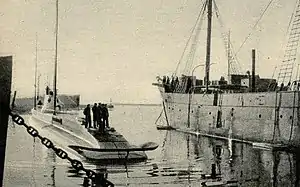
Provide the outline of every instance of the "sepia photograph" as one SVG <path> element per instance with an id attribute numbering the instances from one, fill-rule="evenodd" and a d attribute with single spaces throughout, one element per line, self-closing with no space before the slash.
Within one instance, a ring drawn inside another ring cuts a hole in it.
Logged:
<path id="1" fill-rule="evenodd" d="M 142 186 L 161 187 L 300 187 L 300 74 L 299 70 L 300 12 L 300 0 L 1 0 L 0 12 L 0 164 L 1 186 L 6 187 L 138 187 Z"/>

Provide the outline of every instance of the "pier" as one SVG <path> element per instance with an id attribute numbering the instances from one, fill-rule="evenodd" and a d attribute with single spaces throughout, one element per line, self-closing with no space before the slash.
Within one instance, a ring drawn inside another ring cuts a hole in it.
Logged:
<path id="1" fill-rule="evenodd" d="M 1 172 L 0 170 L 1 181 L 1 186 L 3 186 L 3 173 L 4 169 L 5 153 L 6 146 L 7 132 L 10 107 L 10 99 L 11 89 L 12 69 L 12 58 L 11 56 L 8 56 L 4 57 L 0 57 L 0 122 L 1 126 L 0 135 L 0 158 L 1 166 L 0 164 Z"/>

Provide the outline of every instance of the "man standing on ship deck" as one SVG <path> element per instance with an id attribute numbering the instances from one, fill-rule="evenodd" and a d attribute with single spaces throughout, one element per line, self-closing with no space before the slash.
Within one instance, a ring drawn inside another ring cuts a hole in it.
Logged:
<path id="1" fill-rule="evenodd" d="M 109 128 L 109 124 L 108 120 L 109 114 L 107 106 L 107 104 L 104 104 L 103 107 L 103 118 L 104 126 L 106 126 L 106 128 Z"/>
<path id="2" fill-rule="evenodd" d="M 104 127 L 102 119 L 103 119 L 102 104 L 100 103 L 98 103 L 98 108 L 97 106 L 98 111 L 97 109 L 98 115 L 98 122 L 99 132 L 104 133 Z"/>
<path id="3" fill-rule="evenodd" d="M 93 117 L 93 127 L 96 128 L 97 128 L 97 124 L 98 118 L 97 120 L 98 116 L 98 108 L 97 110 L 98 106 L 97 108 L 97 103 L 94 103 L 94 106 L 92 107 Z"/>
<path id="4" fill-rule="evenodd" d="M 85 108 L 83 112 L 85 116 L 85 122 L 86 120 L 85 126 L 86 128 L 90 128 L 91 126 L 91 117 L 90 108 L 90 104 L 88 104 L 86 108 Z"/>

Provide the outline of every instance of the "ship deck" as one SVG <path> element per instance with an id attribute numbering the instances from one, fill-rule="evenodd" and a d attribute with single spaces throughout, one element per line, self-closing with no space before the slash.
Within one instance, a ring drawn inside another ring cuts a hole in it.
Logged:
<path id="1" fill-rule="evenodd" d="M 97 129 L 91 128 L 87 130 L 98 142 L 100 149 L 85 147 L 75 146 L 71 145 L 69 146 L 87 159 L 99 162 L 111 162 L 115 163 L 127 161 L 125 162 L 138 162 L 146 160 L 147 156 L 141 147 L 132 145 L 119 133 L 113 129 L 107 129 L 104 133 L 100 133 Z"/>

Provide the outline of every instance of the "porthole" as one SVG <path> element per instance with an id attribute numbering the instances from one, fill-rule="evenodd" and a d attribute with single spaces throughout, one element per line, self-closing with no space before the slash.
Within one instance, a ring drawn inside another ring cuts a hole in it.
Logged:
<path id="1" fill-rule="evenodd" d="M 181 111 L 181 109 L 178 110 Z"/>
<path id="2" fill-rule="evenodd" d="M 261 114 L 259 114 L 259 118 L 261 118 Z"/>
<path id="3" fill-rule="evenodd" d="M 209 115 L 211 115 L 211 112 L 209 112 Z"/>
<path id="4" fill-rule="evenodd" d="M 280 115 L 280 119 L 281 118 L 284 116 Z"/>

